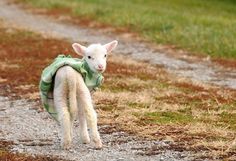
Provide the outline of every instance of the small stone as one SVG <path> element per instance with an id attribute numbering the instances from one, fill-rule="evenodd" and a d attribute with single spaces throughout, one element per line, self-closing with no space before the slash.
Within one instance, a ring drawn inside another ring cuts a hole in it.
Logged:
<path id="1" fill-rule="evenodd" d="M 27 149 L 27 152 L 30 153 L 32 152 L 32 149 Z"/>
<path id="2" fill-rule="evenodd" d="M 117 161 L 124 161 L 124 158 L 118 158 Z"/>
<path id="3" fill-rule="evenodd" d="M 161 156 L 160 159 L 160 161 L 164 161 L 165 160 L 163 156 Z"/>
<path id="4" fill-rule="evenodd" d="M 19 148 L 23 148 L 24 147 L 23 144 L 19 144 Z"/>
<path id="5" fill-rule="evenodd" d="M 70 148 L 69 152 L 74 153 L 75 153 L 75 150 L 71 149 Z"/>
<path id="6" fill-rule="evenodd" d="M 20 153 L 23 153 L 24 151 L 24 149 L 18 149 L 19 154 Z"/>

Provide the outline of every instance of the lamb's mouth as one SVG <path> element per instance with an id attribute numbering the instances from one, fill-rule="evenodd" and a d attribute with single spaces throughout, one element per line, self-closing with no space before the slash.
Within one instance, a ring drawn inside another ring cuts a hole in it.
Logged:
<path id="1" fill-rule="evenodd" d="M 97 72 L 102 73 L 104 72 L 104 69 L 96 69 Z"/>

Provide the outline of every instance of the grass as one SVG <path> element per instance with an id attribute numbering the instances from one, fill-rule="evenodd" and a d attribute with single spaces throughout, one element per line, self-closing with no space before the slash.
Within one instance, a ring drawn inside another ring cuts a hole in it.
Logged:
<path id="1" fill-rule="evenodd" d="M 51 11 L 60 11 L 64 14 L 69 14 L 80 20 L 95 20 L 103 24 L 137 33 L 151 41 L 161 44 L 169 45 L 169 44 L 197 53 L 206 54 L 215 57 L 231 58 L 236 59 L 236 32 L 235 28 L 236 24 L 236 8 L 235 1 L 231 0 L 207 0 L 167 0 L 163 1 L 149 0 L 110 1 L 110 0 L 32 0 L 16 0 L 29 4 L 34 7 L 45 8 Z"/>
<path id="2" fill-rule="evenodd" d="M 236 113 L 223 112 L 218 115 L 220 115 L 220 119 L 219 122 L 221 122 L 226 125 L 231 126 L 229 127 L 236 130 L 236 118 L 235 120 L 236 116 Z"/>
<path id="3" fill-rule="evenodd" d="M 235 145 L 232 144 L 236 136 L 235 118 L 236 108 L 236 91 L 203 84 L 197 84 L 190 81 L 182 79 L 180 80 L 174 76 L 167 73 L 161 68 L 145 63 L 132 60 L 127 57 L 114 55 L 108 58 L 108 64 L 107 71 L 104 73 L 105 81 L 101 89 L 94 93 L 93 97 L 96 108 L 99 114 L 99 124 L 114 124 L 121 129 L 140 136 L 158 140 L 164 140 L 168 139 L 173 141 L 175 145 L 171 149 L 182 150 L 192 150 L 201 156 L 230 159 L 236 155 L 235 150 Z M 1 49 L 0 56 L 4 58 L 0 62 L 0 82 L 0 95 L 9 96 L 13 98 L 24 98 L 28 99 L 39 100 L 38 91 L 38 83 L 42 69 L 47 65 L 60 53 L 73 54 L 70 43 L 63 41 L 43 38 L 39 35 L 25 31 L 2 27 L 0 22 L 0 45 Z"/>
<path id="4" fill-rule="evenodd" d="M 140 118 L 147 124 L 152 124 L 150 123 L 159 124 L 165 124 L 163 125 L 174 123 L 186 124 L 190 122 L 194 122 L 193 117 L 191 115 L 177 112 L 166 111 L 164 112 L 147 112 L 144 114 L 144 118 Z"/>

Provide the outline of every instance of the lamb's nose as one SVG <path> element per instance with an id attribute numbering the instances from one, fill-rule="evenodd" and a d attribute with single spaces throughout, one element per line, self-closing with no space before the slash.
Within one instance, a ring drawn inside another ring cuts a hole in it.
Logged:
<path id="1" fill-rule="evenodd" d="M 103 69 L 103 65 L 99 64 L 98 66 L 99 67 L 97 68 L 102 70 Z"/>

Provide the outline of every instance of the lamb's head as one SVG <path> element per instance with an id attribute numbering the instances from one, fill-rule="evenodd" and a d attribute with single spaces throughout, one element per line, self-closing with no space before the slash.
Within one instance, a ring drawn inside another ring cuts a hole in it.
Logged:
<path id="1" fill-rule="evenodd" d="M 81 45 L 77 43 L 74 43 L 72 46 L 75 52 L 78 54 L 83 56 L 89 67 L 92 71 L 102 73 L 105 71 L 106 67 L 106 65 L 107 55 L 117 46 L 118 42 L 118 41 L 115 40 L 111 42 L 104 45 L 98 44 L 92 44 L 87 47 Z"/>

